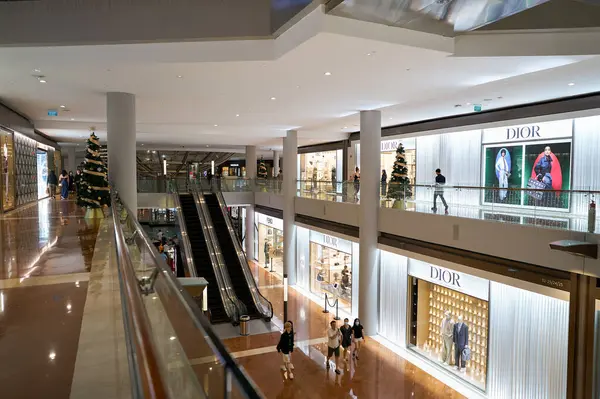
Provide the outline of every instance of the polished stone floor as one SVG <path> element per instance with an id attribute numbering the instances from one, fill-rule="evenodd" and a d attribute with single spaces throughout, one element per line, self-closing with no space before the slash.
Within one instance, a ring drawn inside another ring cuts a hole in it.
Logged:
<path id="1" fill-rule="evenodd" d="M 0 219 L 0 332 L 0 385 L 2 398 L 68 398 L 70 394 L 85 302 L 88 289 L 89 269 L 98 230 L 98 223 L 84 220 L 83 214 L 72 201 L 55 201 L 47 199 L 3 215 Z"/>
<path id="2" fill-rule="evenodd" d="M 360 360 L 353 360 L 343 365 L 342 375 L 336 375 L 332 370 L 327 370 L 325 354 L 327 350 L 325 332 L 333 315 L 322 313 L 322 308 L 310 299 L 292 288 L 289 292 L 288 313 L 294 323 L 298 348 L 292 355 L 295 379 L 290 381 L 281 369 L 281 356 L 275 349 L 280 333 L 253 335 L 225 340 L 227 346 L 267 398 L 463 398 L 458 393 L 374 340 L 368 338 L 361 352 Z M 276 274 L 267 272 L 260 266 L 253 264 L 253 272 L 263 295 L 274 304 L 274 323 L 280 325 L 283 318 L 283 288 L 281 280 Z M 194 366 L 199 375 L 205 374 L 208 365 L 201 364 Z"/>

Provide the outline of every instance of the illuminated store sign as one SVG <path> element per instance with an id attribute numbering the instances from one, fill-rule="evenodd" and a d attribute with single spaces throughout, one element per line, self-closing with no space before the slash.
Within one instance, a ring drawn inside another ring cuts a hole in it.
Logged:
<path id="1" fill-rule="evenodd" d="M 352 254 L 352 245 L 351 241 L 328 235 L 314 231 L 310 231 L 310 241 L 330 248 L 336 249 L 340 251 L 348 254 Z"/>
<path id="2" fill-rule="evenodd" d="M 257 218 L 259 224 L 270 226 L 278 230 L 283 230 L 283 220 L 262 214 L 258 213 L 256 213 Z"/>
<path id="3" fill-rule="evenodd" d="M 409 263 L 408 272 L 411 276 L 464 293 L 471 296 L 487 301 L 489 300 L 489 281 L 478 277 L 441 267 L 417 260 L 411 259 Z"/>
<path id="4" fill-rule="evenodd" d="M 530 124 L 488 129 L 484 129 L 482 142 L 485 144 L 490 143 L 499 143 L 523 141 L 538 140 L 545 140 L 559 138 L 571 137 L 573 121 L 570 119 L 558 121 L 535 123 Z"/>

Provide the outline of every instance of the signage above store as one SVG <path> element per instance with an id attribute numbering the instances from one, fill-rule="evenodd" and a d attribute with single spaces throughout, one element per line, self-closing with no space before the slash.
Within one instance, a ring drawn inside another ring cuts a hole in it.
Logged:
<path id="1" fill-rule="evenodd" d="M 396 150 L 401 142 L 400 140 L 387 140 L 381 142 L 381 152 L 389 152 L 396 151 Z"/>
<path id="2" fill-rule="evenodd" d="M 482 144 L 496 143 L 519 142 L 525 141 L 544 140 L 571 137 L 573 123 L 571 119 L 558 121 L 535 123 L 530 124 L 487 129 L 483 130 Z"/>
<path id="3" fill-rule="evenodd" d="M 408 272 L 411 276 L 428 281 L 477 298 L 487 301 L 489 300 L 489 280 L 484 279 L 474 276 L 413 259 L 409 259 L 409 263 Z"/>
<path id="4" fill-rule="evenodd" d="M 310 241 L 330 248 L 336 249 L 344 253 L 352 254 L 352 245 L 351 241 L 314 231 L 310 231 Z"/>
<path id="5" fill-rule="evenodd" d="M 258 223 L 261 224 L 272 227 L 278 230 L 282 231 L 283 229 L 283 220 L 278 218 L 275 218 L 271 216 L 269 216 L 256 212 L 255 214 L 257 217 Z"/>

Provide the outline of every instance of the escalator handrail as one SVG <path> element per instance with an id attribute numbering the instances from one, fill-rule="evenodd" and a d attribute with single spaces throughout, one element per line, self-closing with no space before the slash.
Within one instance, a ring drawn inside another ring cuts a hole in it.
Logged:
<path id="1" fill-rule="evenodd" d="M 224 261 L 219 247 L 215 245 L 216 239 L 214 235 L 214 230 L 207 217 L 206 211 L 202 205 L 203 198 L 201 199 L 197 192 L 191 192 L 194 201 L 206 242 L 209 255 L 211 259 L 211 265 L 216 278 L 221 298 L 226 311 L 233 324 L 238 324 L 240 316 L 246 314 L 245 309 L 235 294 L 228 274 L 227 273 Z"/>
<path id="2" fill-rule="evenodd" d="M 217 199 L 219 207 L 227 226 L 229 235 L 232 241 L 241 267 L 246 281 L 250 290 L 254 303 L 258 311 L 267 319 L 271 319 L 273 315 L 273 308 L 272 303 L 261 294 L 253 277 L 249 267 L 249 263 L 246 255 L 242 248 L 238 238 L 235 234 L 233 227 L 222 192 L 214 190 L 215 195 Z"/>
<path id="3" fill-rule="evenodd" d="M 193 257 L 193 254 L 187 231 L 187 226 L 185 222 L 185 218 L 182 216 L 182 212 L 180 200 L 179 195 L 176 193 L 172 194 L 174 199 L 178 224 L 179 224 L 181 234 L 181 238 L 185 254 L 185 263 L 187 267 L 188 271 L 190 277 L 198 277 Z M 182 259 L 184 258 L 182 255 Z"/>
<path id="4" fill-rule="evenodd" d="M 237 391 L 242 393 L 247 399 L 262 399 L 263 397 L 256 386 L 235 361 L 230 353 L 217 335 L 212 326 L 190 294 L 183 287 L 168 265 L 159 255 L 158 251 L 137 219 L 128 207 L 119 201 L 117 194 L 111 192 L 113 212 L 113 222 L 115 226 L 115 230 L 120 229 L 118 207 L 114 206 L 118 202 L 121 208 L 127 215 L 132 227 L 136 232 L 140 245 L 146 248 L 146 253 L 150 254 L 150 259 L 160 274 L 164 276 L 169 297 L 178 300 L 186 311 L 187 315 L 199 332 L 204 338 L 214 354 L 224 372 L 226 381 L 231 376 L 239 388 Z M 130 257 L 126 252 L 123 257 L 129 259 L 130 269 L 133 272 L 133 265 Z M 156 385 L 158 379 L 150 377 L 149 382 Z M 141 295 L 138 285 L 136 287 L 137 295 Z M 151 328 L 148 320 L 146 328 Z M 163 399 L 168 396 L 159 396 Z M 136 335 L 141 332 L 134 331 Z M 124 254 L 120 251 L 119 256 Z"/>

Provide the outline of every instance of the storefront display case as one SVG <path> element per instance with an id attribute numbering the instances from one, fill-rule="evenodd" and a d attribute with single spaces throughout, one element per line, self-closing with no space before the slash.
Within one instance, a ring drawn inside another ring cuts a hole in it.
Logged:
<path id="1" fill-rule="evenodd" d="M 261 265 L 278 274 L 283 276 L 283 220 L 256 212 L 255 216 L 257 221 L 259 250 L 258 253 L 258 260 Z"/>
<path id="2" fill-rule="evenodd" d="M 309 192 L 321 192 L 334 194 L 340 190 L 343 179 L 343 150 L 333 150 L 331 151 L 317 152 L 313 153 L 299 154 L 299 178 L 302 182 L 302 190 Z"/>
<path id="3" fill-rule="evenodd" d="M 2 165 L 0 179 L 0 186 L 2 193 L 0 200 L 1 210 L 6 211 L 14 209 L 16 205 L 15 171 L 15 161 L 14 140 L 13 133 L 9 131 L 0 128 L 0 151 L 2 155 Z"/>

